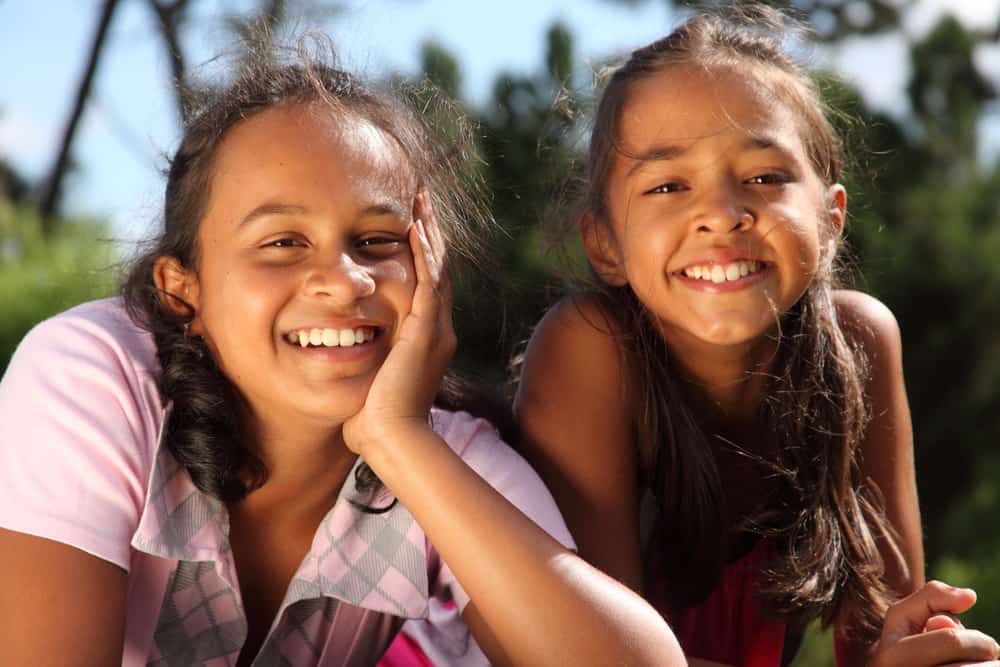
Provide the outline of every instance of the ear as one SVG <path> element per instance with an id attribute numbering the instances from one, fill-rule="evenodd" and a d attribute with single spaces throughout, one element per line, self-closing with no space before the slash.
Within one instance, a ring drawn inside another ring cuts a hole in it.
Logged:
<path id="1" fill-rule="evenodd" d="M 609 285 L 616 286 L 624 286 L 627 282 L 619 245 L 609 225 L 600 219 L 590 210 L 581 215 L 580 224 L 581 234 L 586 254 L 591 265 L 600 278 Z"/>
<path id="2" fill-rule="evenodd" d="M 198 315 L 200 306 L 200 288 L 197 275 L 194 271 L 184 267 L 177 258 L 170 256 L 161 256 L 156 259 L 153 266 L 153 277 L 154 283 L 159 293 L 160 302 L 164 309 L 180 318 L 190 318 L 190 333 L 200 334 L 200 324 Z"/>
<path id="3" fill-rule="evenodd" d="M 827 214 L 831 224 L 838 237 L 842 235 L 846 218 L 846 201 L 847 199 L 846 190 L 842 184 L 836 183 L 829 187 L 827 193 Z"/>

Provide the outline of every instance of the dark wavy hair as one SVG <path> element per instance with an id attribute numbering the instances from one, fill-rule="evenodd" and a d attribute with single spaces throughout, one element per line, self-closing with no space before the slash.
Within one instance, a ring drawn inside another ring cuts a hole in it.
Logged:
<path id="1" fill-rule="evenodd" d="M 296 48 L 283 48 L 268 42 L 249 53 L 228 85 L 193 96 L 195 103 L 186 110 L 183 136 L 167 168 L 162 230 L 132 263 L 121 291 L 131 319 L 154 335 L 161 370 L 157 383 L 163 399 L 173 404 L 166 426 L 166 444 L 200 491 L 226 502 L 236 502 L 267 481 L 267 467 L 248 443 L 253 441 L 248 425 L 246 404 L 239 390 L 221 370 L 202 339 L 186 334 L 193 311 L 179 296 L 160 293 L 153 280 L 156 259 L 167 256 L 196 271 L 199 264 L 198 232 L 210 197 L 214 159 L 229 130 L 260 112 L 280 105 L 309 104 L 325 107 L 332 116 L 360 118 L 377 128 L 397 143 L 418 183 L 430 196 L 451 260 L 482 264 L 482 242 L 492 225 L 483 205 L 483 189 L 475 169 L 471 126 L 427 83 L 411 86 L 398 83 L 377 90 L 337 67 L 332 44 L 320 35 L 308 35 L 300 39 Z M 443 382 L 435 403 L 453 409 L 463 408 L 489 418 L 509 437 L 512 420 L 499 402 L 470 382 L 449 374 Z M 358 483 L 375 494 L 381 487 L 371 470 L 364 465 L 358 467 Z M 181 313 L 164 300 L 187 306 Z"/>
<path id="2" fill-rule="evenodd" d="M 866 488 L 857 457 L 869 418 L 865 390 L 869 365 L 862 349 L 842 332 L 832 294 L 837 285 L 839 236 L 829 225 L 822 233 L 824 249 L 820 269 L 804 296 L 779 319 L 778 353 L 768 374 L 758 421 L 775 454 L 761 461 L 780 483 L 780 499 L 738 526 L 730 515 L 712 445 L 723 437 L 706 431 L 691 400 L 696 388 L 679 380 L 679 372 L 652 316 L 629 286 L 611 287 L 592 272 L 582 286 L 597 296 L 608 322 L 593 324 L 615 335 L 636 396 L 629 396 L 641 480 L 655 495 L 660 514 L 644 562 L 677 574 L 668 584 L 668 604 L 679 610 L 707 597 L 722 573 L 732 529 L 770 536 L 778 546 L 778 555 L 768 570 L 762 593 L 771 612 L 797 622 L 819 615 L 825 625 L 844 620 L 854 634 L 869 641 L 877 637 L 885 610 L 894 598 L 882 578 L 885 567 L 876 542 L 893 538 L 877 489 Z M 557 220 L 557 237 L 565 238 L 588 210 L 598 224 L 607 224 L 606 185 L 613 161 L 620 152 L 618 123 L 633 84 L 682 64 L 710 71 L 733 69 L 757 79 L 798 115 L 801 138 L 814 171 L 827 186 L 841 178 L 842 146 L 815 81 L 783 48 L 782 40 L 804 29 L 786 15 L 763 6 L 743 4 L 690 18 L 667 37 L 634 51 L 624 63 L 610 71 L 594 119 L 585 177 L 580 185 L 579 210 Z"/>

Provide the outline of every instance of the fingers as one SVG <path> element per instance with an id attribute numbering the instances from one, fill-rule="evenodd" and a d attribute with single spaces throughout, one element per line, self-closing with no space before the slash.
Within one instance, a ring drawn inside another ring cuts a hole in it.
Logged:
<path id="1" fill-rule="evenodd" d="M 430 196 L 425 189 L 417 194 L 414 205 L 414 215 L 416 216 L 410 238 L 418 284 L 414 297 L 414 306 L 417 311 L 430 313 L 432 308 L 437 305 L 429 302 L 435 298 L 440 306 L 438 312 L 443 329 L 451 329 L 451 298 L 450 283 L 446 265 L 446 250 L 445 238 L 436 220 Z"/>
<path id="2" fill-rule="evenodd" d="M 925 625 L 924 630 L 925 632 L 929 632 L 935 630 L 953 628 L 960 628 L 964 627 L 959 620 L 950 614 L 940 614 L 931 617 Z"/>
<path id="3" fill-rule="evenodd" d="M 421 219 L 417 218 L 410 229 L 409 239 L 414 265 L 418 289 L 422 286 L 431 286 L 435 282 L 432 270 L 430 252 L 430 245 Z"/>
<path id="4" fill-rule="evenodd" d="M 956 614 L 966 611 L 976 603 L 976 593 L 970 589 L 953 587 L 938 581 L 930 581 L 922 588 L 894 605 L 887 611 L 883 627 L 882 638 L 883 643 L 891 643 L 922 631 L 931 618 L 946 613 Z"/>
<path id="5" fill-rule="evenodd" d="M 423 231 L 430 248 L 430 258 L 429 263 L 435 286 L 439 283 L 445 274 L 446 258 L 446 245 L 444 237 L 436 218 L 429 193 L 425 190 L 417 194 L 414 208 L 415 218 L 423 223 Z"/>
<path id="6" fill-rule="evenodd" d="M 435 310 L 441 320 L 440 324 L 446 329 L 451 328 L 451 315 L 450 284 L 441 262 L 435 260 L 427 228 L 421 219 L 416 219 L 410 231 L 410 241 L 417 283 L 413 298 L 412 312 L 433 319 Z"/>
<path id="7" fill-rule="evenodd" d="M 986 661 L 997 661 L 1000 648 L 995 640 L 981 632 L 964 628 L 954 615 L 968 610 L 977 601 L 974 590 L 954 587 L 933 580 L 919 590 L 894 605 L 887 611 L 877 654 L 871 664 L 887 667 L 901 665 L 916 667 L 948 666 L 957 667 L 966 664 L 984 665 Z"/>
<path id="8" fill-rule="evenodd" d="M 906 637 L 888 648 L 879 663 L 884 665 L 935 666 L 956 663 L 972 663 L 979 664 L 983 661 L 989 661 L 998 659 L 998 644 L 990 637 L 979 631 L 961 628 L 945 628 Z"/>

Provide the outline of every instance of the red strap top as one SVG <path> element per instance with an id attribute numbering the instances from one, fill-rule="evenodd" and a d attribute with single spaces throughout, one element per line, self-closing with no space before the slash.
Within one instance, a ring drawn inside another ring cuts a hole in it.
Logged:
<path id="1" fill-rule="evenodd" d="M 687 656 L 709 660 L 739 667 L 781 667 L 786 625 L 765 615 L 757 593 L 759 574 L 772 555 L 771 543 L 766 539 L 760 539 L 749 553 L 726 566 L 716 587 L 704 602 L 676 613 L 665 613 Z M 665 591 L 666 573 L 662 574 L 648 583 L 647 596 L 663 613 L 663 607 L 656 602 L 666 600 Z"/>

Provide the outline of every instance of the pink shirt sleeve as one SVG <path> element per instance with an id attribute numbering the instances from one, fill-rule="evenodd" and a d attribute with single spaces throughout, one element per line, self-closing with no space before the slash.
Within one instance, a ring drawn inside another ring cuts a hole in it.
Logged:
<path id="1" fill-rule="evenodd" d="M 471 468 L 523 513 L 564 546 L 575 551 L 575 544 L 552 496 L 533 468 L 501 439 L 490 423 L 461 412 L 451 413 L 435 410 L 434 415 L 436 430 Z M 432 593 L 439 597 L 444 589 L 449 589 L 460 614 L 469 602 L 469 598 L 446 563 L 442 562 L 438 580 L 432 583 Z"/>
<path id="2" fill-rule="evenodd" d="M 83 305 L 38 325 L 21 342 L 0 384 L 0 527 L 65 543 L 129 570 L 130 542 L 141 512 L 162 413 L 148 362 L 152 359 L 152 340 L 133 326 L 115 299 Z"/>

